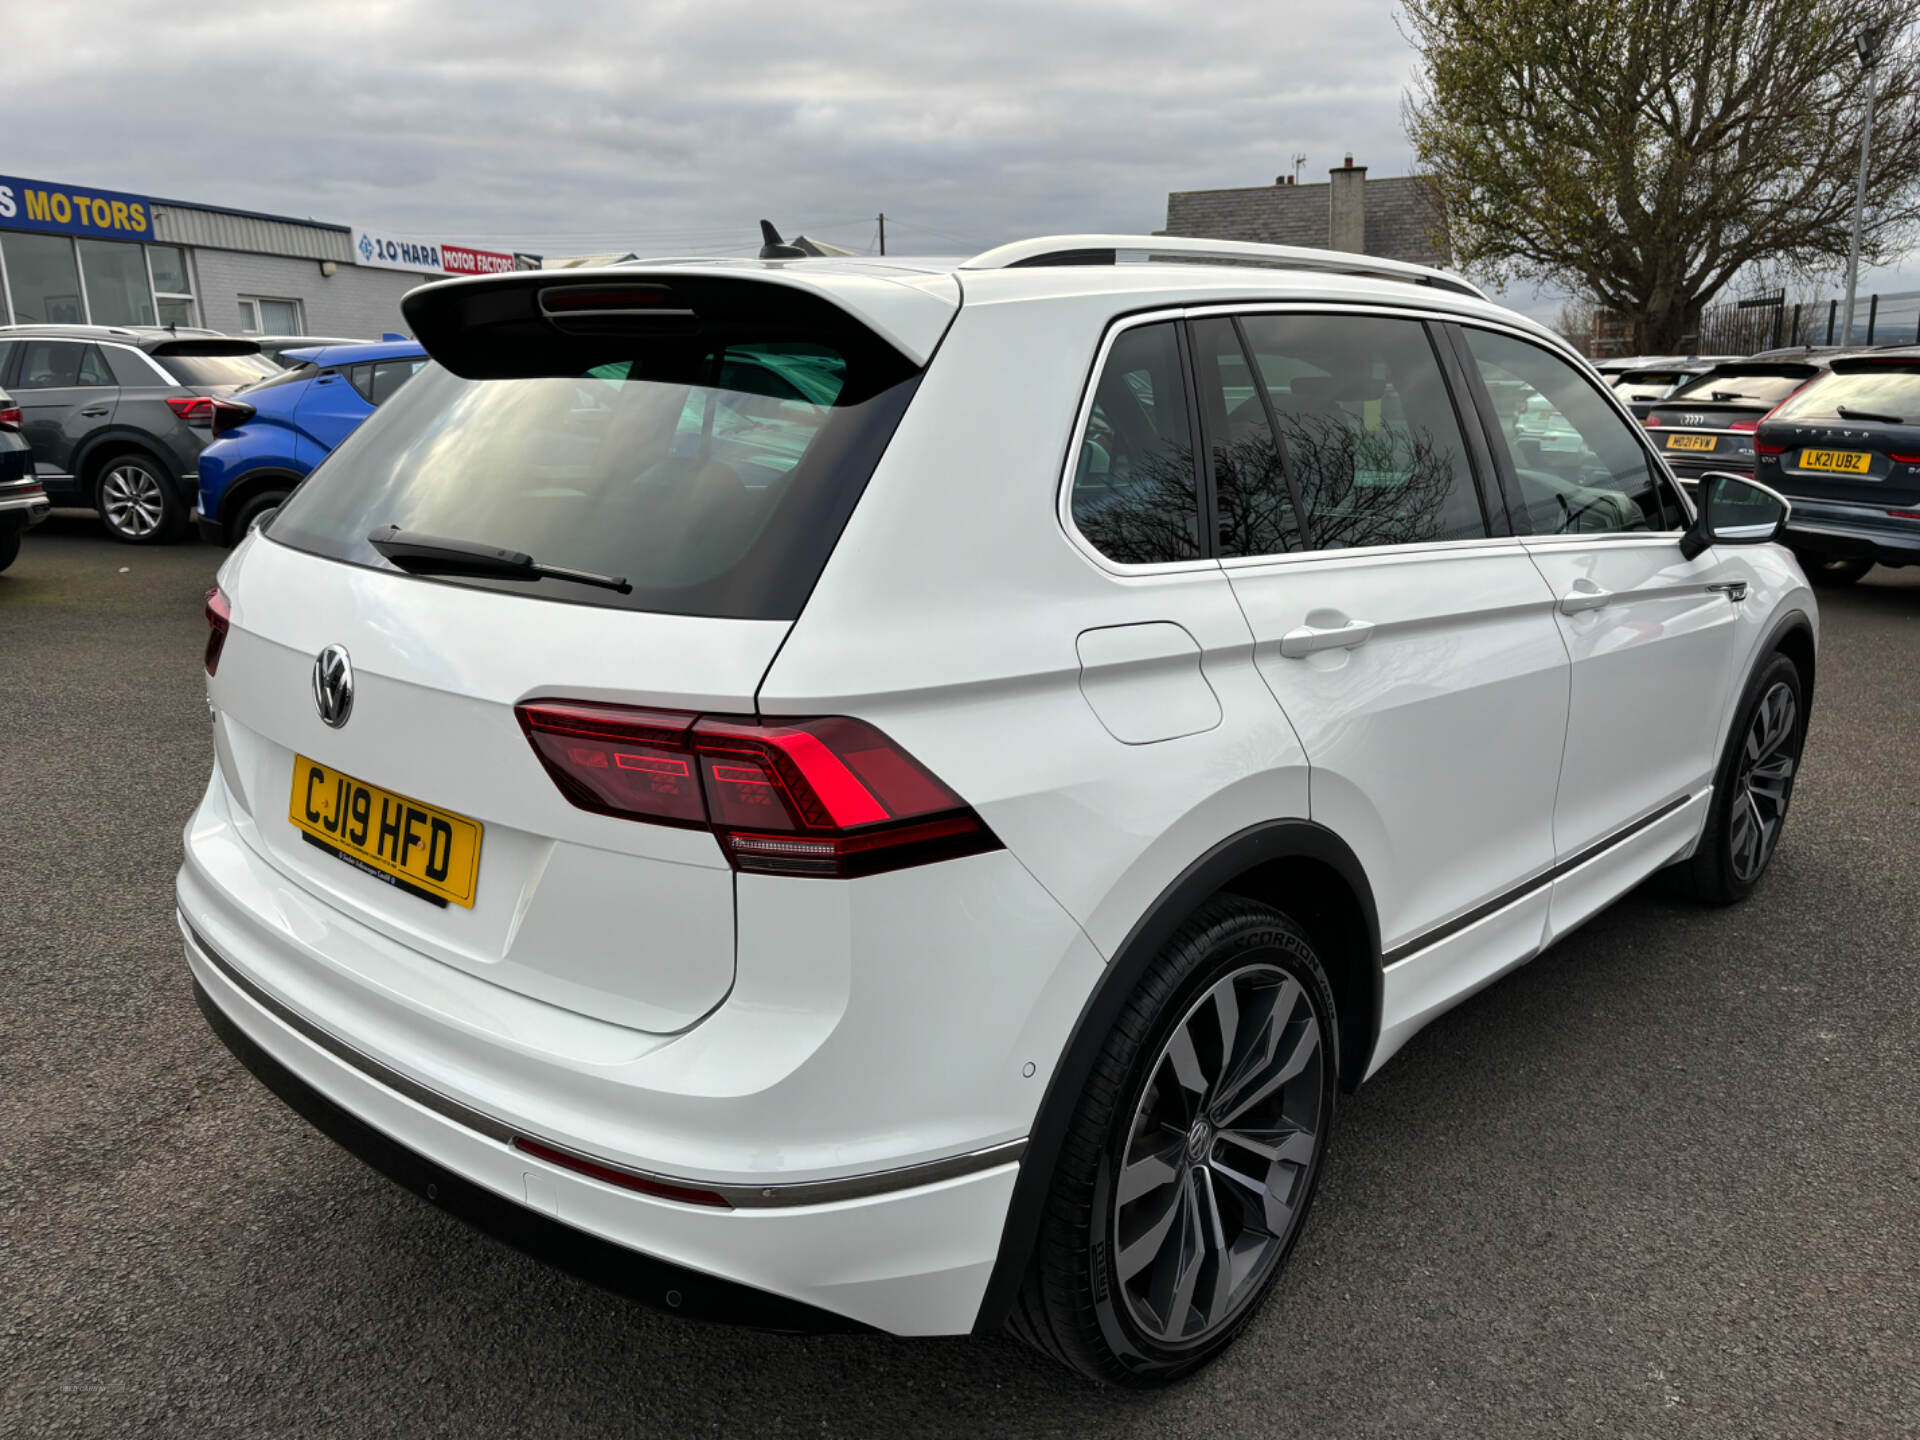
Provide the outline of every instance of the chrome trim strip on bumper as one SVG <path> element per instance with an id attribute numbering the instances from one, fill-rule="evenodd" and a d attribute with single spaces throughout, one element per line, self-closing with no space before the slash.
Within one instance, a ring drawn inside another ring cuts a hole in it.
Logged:
<path id="1" fill-rule="evenodd" d="M 24 509 L 51 508 L 50 500 L 42 491 L 36 490 L 30 493 L 12 496 L 0 496 L 0 512 L 19 510 Z"/>
<path id="2" fill-rule="evenodd" d="M 176 912 L 180 927 L 198 955 L 263 1009 L 321 1049 L 380 1084 L 399 1093 L 448 1120 L 508 1146 L 521 1138 L 643 1181 L 719 1195 L 734 1209 L 776 1208 L 837 1203 L 940 1182 L 1020 1161 L 1027 1144 L 1025 1137 L 970 1152 L 898 1168 L 824 1180 L 753 1186 L 717 1184 L 704 1179 L 665 1175 L 620 1164 L 524 1132 L 405 1076 L 305 1017 L 234 967 L 201 936 L 182 912 Z M 519 1148 L 520 1155 L 538 1158 Z"/>

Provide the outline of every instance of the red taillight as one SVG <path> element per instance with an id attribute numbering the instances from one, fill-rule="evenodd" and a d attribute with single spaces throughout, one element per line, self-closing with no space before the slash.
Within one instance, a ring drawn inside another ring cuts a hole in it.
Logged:
<path id="1" fill-rule="evenodd" d="M 218 438 L 243 424 L 255 415 L 256 408 L 243 402 L 224 400 L 213 400 L 209 417 L 212 437 Z"/>
<path id="2" fill-rule="evenodd" d="M 1662 426 L 1663 422 L 1656 416 L 1651 414 L 1642 421 L 1643 426 L 1657 428 Z"/>
<path id="3" fill-rule="evenodd" d="M 1889 517 L 1913 520 L 1920 520 L 1920 511 L 1902 510 L 1888 510 Z"/>
<path id="4" fill-rule="evenodd" d="M 848 717 L 829 717 L 764 724 L 614 706 L 546 701 L 518 705 L 516 713 L 538 756 L 568 800 L 582 808 L 624 818 L 712 829 L 733 866 L 744 871 L 848 878 L 997 848 L 999 842 L 958 796 L 873 726 Z"/>
<path id="5" fill-rule="evenodd" d="M 230 625 L 230 602 L 217 585 L 206 592 L 205 603 L 205 615 L 210 629 L 205 651 L 205 667 L 208 675 L 212 676 L 216 673 Z"/>
<path id="6" fill-rule="evenodd" d="M 23 426 L 23 414 L 21 409 L 16 406 L 0 408 L 0 429 L 11 430 L 20 430 Z"/>
<path id="7" fill-rule="evenodd" d="M 1741 433 L 1751 433 L 1756 432 L 1761 419 L 1756 418 L 1748 420 L 1737 420 L 1730 422 L 1727 428 L 1732 432 Z"/>
<path id="8" fill-rule="evenodd" d="M 1788 446 L 1763 442 L 1756 439 L 1755 448 L 1757 455 L 1776 456 L 1786 453 Z"/>
<path id="9" fill-rule="evenodd" d="M 731 1209 L 730 1202 L 717 1192 L 680 1185 L 631 1172 L 564 1151 L 524 1137 L 514 1137 L 514 1147 L 550 1163 L 631 1191 L 690 1204 Z"/>
<path id="10" fill-rule="evenodd" d="M 165 402 L 177 417 L 190 425 L 199 426 L 210 425 L 213 415 L 213 402 L 210 397 L 202 396 L 185 397 L 166 397 Z"/>
<path id="11" fill-rule="evenodd" d="M 1893 462 L 1907 464 L 1920 464 L 1920 454 L 1900 454 L 1889 452 L 1888 459 Z"/>

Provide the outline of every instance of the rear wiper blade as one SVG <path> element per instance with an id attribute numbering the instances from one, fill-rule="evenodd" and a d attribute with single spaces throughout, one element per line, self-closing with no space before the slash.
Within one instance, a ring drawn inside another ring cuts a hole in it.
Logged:
<path id="1" fill-rule="evenodd" d="M 1835 405 L 1835 412 L 1841 419 L 1875 421 L 1894 424 L 1905 424 L 1904 417 L 1849 407 L 1845 405 Z"/>
<path id="2" fill-rule="evenodd" d="M 593 572 L 539 564 L 528 554 L 453 538 L 425 535 L 388 524 L 368 534 L 367 541 L 397 567 L 412 573 L 526 580 L 550 578 L 610 589 L 625 595 L 633 590 L 627 579 Z"/>

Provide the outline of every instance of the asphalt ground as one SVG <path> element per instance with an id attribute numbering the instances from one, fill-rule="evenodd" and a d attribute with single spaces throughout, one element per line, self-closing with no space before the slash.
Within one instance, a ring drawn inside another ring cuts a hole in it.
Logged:
<path id="1" fill-rule="evenodd" d="M 1855 590 L 1830 594 L 1812 732 L 1785 839 L 1766 884 L 1746 906 L 1710 912 L 1642 892 L 1428 1029 L 1344 1106 L 1314 1216 L 1272 1303 L 1227 1359 L 1171 1392 L 1140 1398 L 1095 1389 L 1008 1341 L 775 1337 L 659 1316 L 520 1257 L 369 1171 L 283 1107 L 214 1040 L 192 1002 L 171 900 L 181 831 L 211 765 L 203 702 L 201 597 L 221 553 L 196 544 L 146 551 L 108 543 L 86 519 L 56 515 L 0 581 L 0 1434 L 24 1436 L 1043 1434 L 1157 1435 L 1920 1434 L 1920 959 L 1920 571 L 1878 571 Z"/>

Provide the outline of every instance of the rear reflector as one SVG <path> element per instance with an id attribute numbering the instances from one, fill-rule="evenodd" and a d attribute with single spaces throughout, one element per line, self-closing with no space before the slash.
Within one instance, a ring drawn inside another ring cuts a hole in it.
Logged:
<path id="1" fill-rule="evenodd" d="M 712 830 L 733 867 L 750 872 L 849 878 L 998 848 L 999 842 L 964 802 L 905 751 L 867 723 L 841 716 L 762 724 L 627 707 L 538 700 L 515 708 L 536 755 L 567 799 L 581 808 L 627 819 Z"/>
<path id="2" fill-rule="evenodd" d="M 515 1148 L 555 1165 L 631 1191 L 688 1204 L 731 1209 L 730 1203 L 717 1192 L 679 1185 L 617 1168 L 563 1151 L 526 1137 L 515 1137 L 512 1143 Z"/>
<path id="3" fill-rule="evenodd" d="M 206 672 L 210 677 L 216 673 L 230 625 L 230 602 L 217 585 L 207 590 L 205 598 L 205 616 L 209 625 L 209 634 L 206 645 L 204 660 Z"/>
<path id="4" fill-rule="evenodd" d="M 213 402 L 210 397 L 202 396 L 166 397 L 165 402 L 177 417 L 191 425 L 198 426 L 210 425 L 213 414 Z"/>

